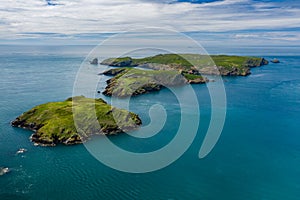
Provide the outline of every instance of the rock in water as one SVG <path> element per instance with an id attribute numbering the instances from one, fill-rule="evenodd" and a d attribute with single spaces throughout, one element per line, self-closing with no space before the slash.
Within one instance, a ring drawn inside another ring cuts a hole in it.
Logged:
<path id="1" fill-rule="evenodd" d="M 0 167 L 0 176 L 1 176 L 9 172 L 10 171 L 8 167 Z"/>
<path id="2" fill-rule="evenodd" d="M 28 150 L 24 148 L 20 148 L 16 153 L 17 154 L 22 154 L 26 152 Z"/>
<path id="3" fill-rule="evenodd" d="M 279 60 L 275 58 L 276 59 L 271 60 L 272 63 L 280 63 L 280 61 Z"/>
<path id="4" fill-rule="evenodd" d="M 90 64 L 97 65 L 98 64 L 98 60 L 99 59 L 95 58 L 91 61 L 90 60 Z"/>

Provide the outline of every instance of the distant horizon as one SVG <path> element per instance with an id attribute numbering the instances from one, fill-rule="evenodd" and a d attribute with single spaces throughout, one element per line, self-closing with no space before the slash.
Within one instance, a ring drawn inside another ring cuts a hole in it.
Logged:
<path id="1" fill-rule="evenodd" d="M 81 44 L 77 45 L 67 44 L 46 44 L 31 44 L 33 45 L 25 44 L 0 44 L 0 50 L 2 56 L 7 55 L 22 54 L 31 55 L 31 54 L 36 55 L 72 55 L 76 56 L 83 57 L 87 56 L 98 44 Z M 208 55 L 223 55 L 221 54 L 230 55 L 257 56 L 261 57 L 264 56 L 270 56 L 274 58 L 282 56 L 300 56 L 300 46 L 248 46 L 232 46 L 210 45 L 202 45 L 202 46 Z M 177 51 L 177 53 L 199 53 L 192 49 L 182 50 Z M 109 46 L 107 50 L 111 49 Z M 157 54 L 153 53 L 152 55 Z M 156 53 L 159 54 L 160 52 Z"/>

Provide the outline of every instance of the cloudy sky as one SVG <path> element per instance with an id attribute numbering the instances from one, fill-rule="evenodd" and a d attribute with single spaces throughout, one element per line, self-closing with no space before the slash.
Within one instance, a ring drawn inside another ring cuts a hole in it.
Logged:
<path id="1" fill-rule="evenodd" d="M 88 43 L 92 41 L 107 37 L 113 34 L 131 29 L 147 27 L 158 27 L 170 29 L 185 33 L 197 40 L 214 43 L 222 43 L 260 44 L 264 43 L 278 45 L 300 45 L 300 3 L 296 0 L 203 0 L 84 0 L 7 0 L 0 3 L 0 43 L 5 44 L 9 43 L 36 42 L 61 41 L 67 43 Z"/>

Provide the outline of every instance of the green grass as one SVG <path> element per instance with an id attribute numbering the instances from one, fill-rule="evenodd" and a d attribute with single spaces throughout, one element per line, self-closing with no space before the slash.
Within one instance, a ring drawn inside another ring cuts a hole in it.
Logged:
<path id="1" fill-rule="evenodd" d="M 232 67 L 248 67 L 249 64 L 253 64 L 255 66 L 260 66 L 260 64 L 262 60 L 262 58 L 253 57 L 241 56 L 231 56 L 223 55 L 220 55 L 216 56 L 211 56 L 217 66 Z"/>
<path id="2" fill-rule="evenodd" d="M 183 73 L 184 77 L 188 80 L 194 80 L 198 79 L 202 79 L 204 78 L 200 75 L 197 75 L 193 74 Z"/>
<path id="3" fill-rule="evenodd" d="M 181 56 L 176 54 L 160 54 L 155 56 L 142 58 L 140 59 L 133 59 L 133 65 L 137 65 L 147 63 L 153 63 L 164 64 L 169 65 L 170 64 L 174 66 L 174 67 L 179 66 L 188 68 L 192 66 L 192 64 L 190 63 L 185 59 Z"/>

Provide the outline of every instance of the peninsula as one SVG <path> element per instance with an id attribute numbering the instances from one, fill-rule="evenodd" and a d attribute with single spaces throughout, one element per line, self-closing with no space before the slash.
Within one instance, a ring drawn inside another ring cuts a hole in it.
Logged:
<path id="1" fill-rule="evenodd" d="M 81 143 L 87 140 L 92 135 L 100 134 L 108 135 L 120 133 L 136 129 L 142 124 L 141 119 L 135 114 L 126 110 L 116 108 L 108 104 L 103 99 L 93 99 L 82 96 L 77 96 L 61 102 L 52 102 L 40 105 L 39 105 L 24 113 L 11 122 L 12 126 L 31 130 L 34 132 L 30 138 L 32 142 L 44 146 L 54 146 L 60 143 L 68 145 Z M 81 126 L 77 128 L 75 127 L 73 115 L 77 118 Z M 98 119 L 99 126 L 94 127 L 90 122 Z M 94 119 L 96 114 L 97 119 Z M 116 123 L 115 119 L 119 120 Z"/>

